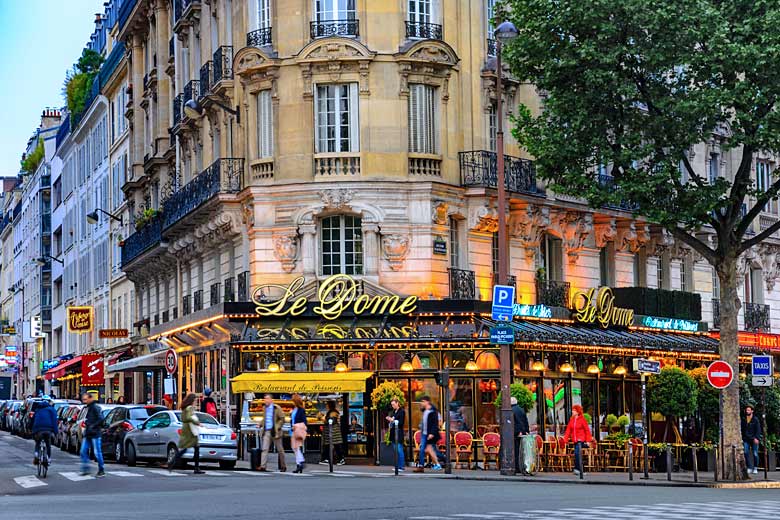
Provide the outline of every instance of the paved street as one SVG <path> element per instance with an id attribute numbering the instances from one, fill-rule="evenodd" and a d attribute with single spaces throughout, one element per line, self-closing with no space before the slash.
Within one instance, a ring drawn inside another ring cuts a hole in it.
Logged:
<path id="1" fill-rule="evenodd" d="M 654 487 L 625 487 L 449 480 L 432 473 L 418 475 L 407 473 L 395 479 L 386 467 L 369 474 L 347 466 L 339 467 L 332 476 L 324 466 L 310 466 L 304 475 L 209 470 L 203 477 L 184 471 L 169 472 L 162 468 L 142 466 L 134 468 L 108 463 L 106 479 L 78 476 L 78 458 L 53 449 L 54 463 L 47 479 L 37 479 L 31 461 L 32 442 L 0 433 L 0 495 L 0 519 L 51 520 L 52 504 L 68 504 L 57 511 L 57 518 L 85 520 L 136 516 L 172 519 L 214 518 L 257 519 L 259 515 L 281 519 L 411 519 L 418 520 L 471 519 L 644 518 L 652 519 L 729 518 L 737 511 L 749 511 L 752 519 L 775 519 L 780 502 L 775 490 L 727 490 Z"/>

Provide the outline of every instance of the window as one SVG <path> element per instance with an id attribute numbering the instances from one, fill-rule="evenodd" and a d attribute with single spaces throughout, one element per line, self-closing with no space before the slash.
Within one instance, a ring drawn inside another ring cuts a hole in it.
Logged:
<path id="1" fill-rule="evenodd" d="M 354 216 L 339 215 L 323 218 L 321 222 L 322 275 L 340 274 L 359 275 L 363 274 L 362 226 L 360 218 Z"/>
<path id="2" fill-rule="evenodd" d="M 451 217 L 449 218 L 450 230 L 450 266 L 453 268 L 460 268 L 460 252 L 459 227 L 457 219 Z"/>
<path id="3" fill-rule="evenodd" d="M 680 263 L 680 290 L 686 292 L 694 292 L 693 273 L 693 261 L 685 259 Z"/>
<path id="4" fill-rule="evenodd" d="M 615 261 L 614 246 L 612 242 L 610 242 L 600 249 L 599 256 L 600 286 L 612 287 L 615 282 Z"/>
<path id="5" fill-rule="evenodd" d="M 562 244 L 561 240 L 550 235 L 545 235 L 540 248 L 537 268 L 544 268 L 545 279 L 551 281 L 563 281 L 563 257 Z"/>
<path id="6" fill-rule="evenodd" d="M 492 272 L 497 276 L 499 269 L 499 246 L 498 233 L 494 232 L 492 235 L 491 246 L 491 254 Z"/>
<path id="7" fill-rule="evenodd" d="M 669 254 L 667 251 L 657 258 L 656 268 L 657 286 L 658 289 L 669 289 L 670 279 L 669 273 L 670 267 L 670 259 Z"/>
<path id="8" fill-rule="evenodd" d="M 764 304 L 763 285 L 763 273 L 761 268 L 751 268 L 749 272 L 746 276 L 745 285 L 745 298 L 746 302 L 760 304 Z"/>
<path id="9" fill-rule="evenodd" d="M 756 166 L 756 182 L 758 190 L 763 192 L 767 190 L 771 187 L 773 182 L 771 166 L 767 161 L 757 161 Z M 778 213 L 778 199 L 773 199 L 766 203 L 764 210 L 776 214 Z"/>
<path id="10" fill-rule="evenodd" d="M 491 103 L 489 112 L 488 117 L 488 130 L 489 150 L 495 152 L 497 149 L 497 130 L 498 126 L 497 117 L 497 108 L 496 103 Z"/>
<path id="11" fill-rule="evenodd" d="M 413 83 L 410 87 L 409 108 L 409 151 L 415 153 L 438 154 L 438 122 L 436 102 L 436 88 L 432 86 Z"/>
<path id="12" fill-rule="evenodd" d="M 357 83 L 350 84 L 318 85 L 316 91 L 317 96 L 316 103 L 316 131 L 317 153 L 359 152 L 359 138 L 357 91 Z"/>
<path id="13" fill-rule="evenodd" d="M 273 122 L 271 96 L 271 90 L 263 90 L 257 94 L 257 122 L 258 144 L 258 157 L 273 157 Z"/>
<path id="14" fill-rule="evenodd" d="M 494 36 L 495 28 L 493 23 L 493 19 L 495 14 L 495 6 L 496 0 L 485 0 L 486 4 L 486 14 L 487 28 L 488 38 L 493 38 Z"/>
<path id="15" fill-rule="evenodd" d="M 258 12 L 257 10 L 258 21 L 257 28 L 260 29 L 267 28 L 271 27 L 271 0 L 256 0 L 257 2 Z"/>
<path id="16" fill-rule="evenodd" d="M 720 299 L 720 286 L 719 277 L 716 270 L 712 268 L 712 298 L 716 299 Z"/>
<path id="17" fill-rule="evenodd" d="M 170 415 L 166 412 L 161 412 L 154 415 L 144 424 L 147 429 L 156 428 L 162 428 L 170 426 L 171 422 Z"/>
<path id="18" fill-rule="evenodd" d="M 720 165 L 720 155 L 717 153 L 710 153 L 709 174 L 709 180 L 712 185 L 720 175 L 719 167 Z"/>
<path id="19" fill-rule="evenodd" d="M 409 21 L 415 23 L 423 23 L 427 24 L 434 23 L 437 18 L 437 0 L 408 0 Z"/>
<path id="20" fill-rule="evenodd" d="M 644 248 L 641 248 L 638 252 L 634 254 L 633 261 L 633 267 L 634 287 L 646 287 L 647 271 L 646 267 L 647 263 L 646 252 Z"/>
<path id="21" fill-rule="evenodd" d="M 352 20 L 356 20 L 356 0 L 315 0 L 316 21 L 320 22 L 327 21 Z"/>

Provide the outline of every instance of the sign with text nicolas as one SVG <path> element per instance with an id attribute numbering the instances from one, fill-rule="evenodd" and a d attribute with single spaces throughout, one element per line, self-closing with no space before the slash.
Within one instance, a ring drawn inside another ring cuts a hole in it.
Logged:
<path id="1" fill-rule="evenodd" d="M 99 329 L 99 338 L 103 339 L 122 338 L 126 338 L 130 335 L 128 329 Z"/>
<path id="2" fill-rule="evenodd" d="M 93 307 L 89 306 L 81 306 L 79 307 L 68 307 L 67 312 L 68 332 L 80 334 L 92 332 L 93 326 Z"/>
<path id="3" fill-rule="evenodd" d="M 82 357 L 82 385 L 87 386 L 97 386 L 105 384 L 103 357 L 98 354 L 84 354 Z"/>

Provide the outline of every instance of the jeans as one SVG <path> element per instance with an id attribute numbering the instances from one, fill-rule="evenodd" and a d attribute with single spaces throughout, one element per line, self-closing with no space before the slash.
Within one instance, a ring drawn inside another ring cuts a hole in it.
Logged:
<path id="1" fill-rule="evenodd" d="M 756 468 L 758 464 L 758 444 L 754 443 L 743 442 L 746 462 L 747 468 L 751 470 Z"/>
<path id="2" fill-rule="evenodd" d="M 50 460 L 51 458 L 51 446 L 52 432 L 39 432 L 34 434 L 35 446 L 35 458 L 39 458 L 40 454 L 38 452 L 38 443 L 40 439 L 44 439 L 47 455 Z"/>
<path id="3" fill-rule="evenodd" d="M 419 460 L 420 466 L 425 466 L 425 451 L 427 443 L 427 437 L 422 435 L 420 445 L 420 456 Z M 445 457 L 443 455 L 438 449 L 437 444 L 436 446 L 435 442 L 433 448 L 435 452 L 440 464 L 444 461 Z"/>
<path id="4" fill-rule="evenodd" d="M 576 470 L 583 471 L 582 464 L 582 452 L 583 442 L 576 442 L 574 446 L 574 464 Z"/>
<path id="5" fill-rule="evenodd" d="M 398 455 L 397 468 L 400 470 L 404 469 L 405 465 L 405 461 L 404 448 L 403 442 L 397 442 L 399 443 L 394 443 L 396 451 L 397 451 Z"/>
<path id="6" fill-rule="evenodd" d="M 90 447 L 91 447 L 98 464 L 99 471 L 103 471 L 104 467 L 104 463 L 102 451 L 102 441 L 101 437 L 90 438 L 84 437 L 82 443 L 80 452 L 82 472 L 88 472 L 90 463 L 89 454 Z"/>

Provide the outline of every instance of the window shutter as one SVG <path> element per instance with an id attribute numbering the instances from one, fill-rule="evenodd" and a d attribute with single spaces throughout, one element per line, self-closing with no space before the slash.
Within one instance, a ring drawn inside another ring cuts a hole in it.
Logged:
<path id="1" fill-rule="evenodd" d="M 323 116 L 321 115 L 322 109 L 320 105 L 321 100 L 320 91 L 322 87 L 315 85 L 314 88 L 314 111 L 315 149 L 315 153 L 322 153 L 323 148 L 320 142 L 321 131 L 320 126 L 321 120 Z"/>
<path id="2" fill-rule="evenodd" d="M 359 122 L 358 83 L 349 83 L 349 101 L 348 105 L 349 115 L 350 145 L 350 152 L 358 152 L 360 148 L 359 145 L 359 133 L 360 129 Z"/>
<path id="3" fill-rule="evenodd" d="M 257 102 L 258 134 L 258 157 L 269 157 L 273 155 L 273 124 L 271 96 L 269 90 L 265 90 L 258 93 Z"/>
<path id="4" fill-rule="evenodd" d="M 419 89 L 420 85 L 414 84 L 410 85 L 409 100 L 409 115 L 408 119 L 409 139 L 409 152 L 419 152 L 419 125 L 418 121 L 419 115 Z"/>

